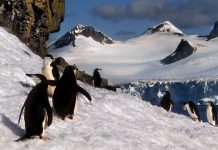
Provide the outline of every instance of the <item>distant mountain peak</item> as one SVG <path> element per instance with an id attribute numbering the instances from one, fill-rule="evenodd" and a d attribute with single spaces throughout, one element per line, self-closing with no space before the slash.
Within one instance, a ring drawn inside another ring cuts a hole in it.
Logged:
<path id="1" fill-rule="evenodd" d="M 158 32 L 167 32 L 179 35 L 183 35 L 183 32 L 180 30 L 169 21 L 166 21 L 158 25 L 156 25 L 152 27 L 151 27 L 144 32 L 144 34 L 152 34 Z"/>
<path id="2" fill-rule="evenodd" d="M 86 26 L 79 24 L 74 27 L 68 32 L 53 44 L 49 47 L 55 48 L 53 49 L 60 48 L 61 48 L 65 46 L 71 45 L 75 47 L 76 46 L 76 42 L 77 36 L 82 35 L 80 36 L 88 37 L 86 38 L 90 37 L 97 42 L 98 42 L 102 44 L 112 44 L 114 43 L 111 38 L 108 37 L 103 33 L 95 29 L 94 27 L 90 26 Z"/>
<path id="3" fill-rule="evenodd" d="M 213 29 L 208 36 L 208 40 L 210 40 L 214 38 L 218 37 L 218 21 L 216 21 L 214 25 L 214 28 Z"/>

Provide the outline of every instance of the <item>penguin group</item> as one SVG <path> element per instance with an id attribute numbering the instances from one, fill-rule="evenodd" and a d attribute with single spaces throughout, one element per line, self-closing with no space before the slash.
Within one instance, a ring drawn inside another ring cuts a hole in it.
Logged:
<path id="1" fill-rule="evenodd" d="M 53 56 L 49 54 L 45 56 L 41 72 L 41 74 L 26 74 L 26 76 L 38 81 L 35 86 L 29 93 L 21 109 L 18 121 L 18 125 L 20 123 L 21 117 L 24 110 L 24 115 L 25 129 L 26 133 L 20 138 L 15 141 L 21 141 L 37 137 L 44 140 L 49 139 L 44 134 L 45 129 L 52 124 L 53 117 L 53 113 L 55 112 L 60 119 L 65 120 L 66 118 L 73 119 L 78 109 L 77 107 L 78 101 L 78 93 L 83 94 L 90 102 L 92 99 L 90 94 L 83 88 L 77 84 L 77 80 L 75 74 L 78 69 L 74 66 L 69 65 L 65 67 L 65 68 L 61 76 L 59 70 L 54 60 Z M 191 119 L 195 121 L 201 121 L 200 115 L 198 111 L 197 105 L 191 101 L 183 103 L 183 109 L 188 112 Z M 117 87 L 107 86 L 103 86 L 101 76 L 99 71 L 103 69 L 97 68 L 93 71 L 93 76 L 92 78 L 93 82 L 93 86 L 97 88 L 104 88 L 115 91 Z M 168 112 L 172 111 L 174 104 L 173 100 L 171 99 L 171 95 L 169 91 L 162 91 L 164 94 L 159 105 Z M 216 111 L 215 106 L 212 102 L 208 102 L 207 110 L 206 113 L 208 122 L 213 126 L 217 126 L 217 115 Z M 49 97 L 52 98 L 53 108 L 54 106 L 54 111 L 52 109 L 49 101 Z"/>
<path id="2" fill-rule="evenodd" d="M 46 55 L 44 59 L 42 70 L 42 74 L 25 74 L 34 80 L 38 80 L 39 82 L 29 93 L 26 100 L 23 105 L 20 112 L 18 123 L 19 124 L 23 110 L 24 110 L 24 114 L 25 128 L 26 132 L 25 135 L 15 141 L 21 141 L 37 137 L 44 140 L 49 139 L 43 135 L 46 128 L 52 124 L 53 116 L 53 112 L 50 105 L 49 101 L 49 97 L 53 98 L 52 99 L 53 105 L 55 113 L 63 120 L 66 118 L 73 119 L 77 108 L 77 93 L 81 93 L 86 96 L 86 98 L 91 102 L 91 97 L 89 93 L 84 89 L 77 84 L 76 78 L 74 74 L 75 70 L 75 67 L 70 65 L 65 68 L 63 73 L 61 77 L 60 77 L 58 69 L 53 60 L 53 57 L 50 55 Z"/>
<path id="3" fill-rule="evenodd" d="M 188 101 L 183 103 L 183 110 L 187 112 L 191 119 L 195 121 L 201 121 L 200 113 L 199 113 L 197 105 L 192 101 Z M 209 101 L 207 104 L 206 115 L 208 123 L 212 125 L 213 126 L 218 126 L 217 114 L 215 106 L 213 102 Z M 173 100 L 171 98 L 170 92 L 168 91 L 162 91 L 164 94 L 160 102 L 160 106 L 167 111 L 170 112 L 174 106 Z"/>

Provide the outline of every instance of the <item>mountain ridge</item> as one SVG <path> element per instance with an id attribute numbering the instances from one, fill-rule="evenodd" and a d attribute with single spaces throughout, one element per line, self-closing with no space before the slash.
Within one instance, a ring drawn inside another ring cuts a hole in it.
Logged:
<path id="1" fill-rule="evenodd" d="M 53 47 L 54 49 L 61 48 L 66 46 L 71 45 L 74 47 L 76 47 L 76 42 L 77 38 L 79 35 L 83 36 L 87 38 L 91 37 L 93 40 L 101 44 L 113 44 L 114 42 L 113 40 L 100 31 L 96 30 L 95 28 L 91 26 L 87 26 L 79 24 L 78 24 L 69 31 L 62 36 L 61 38 L 56 41 L 50 46 L 47 48 Z"/>

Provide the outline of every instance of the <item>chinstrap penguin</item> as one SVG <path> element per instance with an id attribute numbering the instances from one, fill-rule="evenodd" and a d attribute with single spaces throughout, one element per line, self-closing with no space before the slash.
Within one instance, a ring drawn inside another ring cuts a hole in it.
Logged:
<path id="1" fill-rule="evenodd" d="M 93 80 L 93 85 L 96 87 L 100 88 L 102 85 L 102 80 L 101 76 L 99 72 L 99 70 L 103 70 L 101 69 L 98 68 L 94 69 L 92 80 Z"/>
<path id="2" fill-rule="evenodd" d="M 42 73 L 47 79 L 48 80 L 55 80 L 55 81 L 59 80 L 60 76 L 58 68 L 55 63 L 54 60 L 53 56 L 49 54 L 48 54 L 44 57 L 42 69 Z M 47 93 L 48 91 L 48 96 L 52 97 L 54 92 L 55 86 L 50 86 L 49 84 L 48 88 Z"/>
<path id="3" fill-rule="evenodd" d="M 42 139 L 46 140 L 46 137 L 43 136 L 43 133 L 46 127 L 51 125 L 53 117 L 52 110 L 49 103 L 48 98 L 47 90 L 48 86 L 48 84 L 56 84 L 52 81 L 48 81 L 45 76 L 44 76 L 40 74 L 25 74 L 28 76 L 32 78 L 36 78 L 41 80 L 41 82 L 36 85 L 29 93 L 27 98 L 23 105 L 19 116 L 18 123 L 19 124 L 23 110 L 24 108 L 24 115 L 25 127 L 26 131 L 25 135 L 17 140 L 15 141 L 21 141 L 32 138 L 38 136 Z"/>
<path id="4" fill-rule="evenodd" d="M 161 108 L 162 107 L 167 111 L 171 111 L 172 107 L 173 109 L 174 104 L 172 100 L 171 101 L 171 96 L 169 92 L 167 91 L 161 91 L 165 93 L 163 97 L 162 98 L 161 102 L 160 103 Z"/>
<path id="5" fill-rule="evenodd" d="M 209 101 L 208 103 L 207 101 L 207 110 L 206 111 L 208 123 L 212 125 L 213 126 L 217 126 L 217 114 L 215 106 L 213 102 Z"/>
<path id="6" fill-rule="evenodd" d="M 192 119 L 195 121 L 201 121 L 199 112 L 197 106 L 194 102 L 190 101 L 183 103 L 183 108 L 186 112 L 187 111 L 191 118 Z"/>
<path id="7" fill-rule="evenodd" d="M 69 65 L 69 66 L 66 67 L 59 81 L 57 81 L 57 84 L 54 92 L 53 99 L 53 105 L 58 116 L 59 115 L 63 121 L 67 117 L 73 120 L 73 117 L 76 111 L 77 107 L 77 96 L 78 92 L 82 93 L 84 95 L 91 101 L 91 97 L 87 91 L 78 85 L 74 74 L 75 68 L 75 67 Z"/>

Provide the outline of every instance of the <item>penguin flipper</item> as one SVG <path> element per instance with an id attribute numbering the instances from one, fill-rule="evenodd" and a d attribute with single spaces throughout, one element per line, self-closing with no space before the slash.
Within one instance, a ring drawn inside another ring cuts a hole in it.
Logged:
<path id="1" fill-rule="evenodd" d="M 52 80 L 48 80 L 46 81 L 48 85 L 52 86 L 56 86 L 57 85 L 57 81 Z"/>
<path id="2" fill-rule="evenodd" d="M 26 101 L 25 101 L 21 109 L 18 121 L 18 125 L 19 125 L 21 118 L 22 113 L 24 108 L 26 104 Z"/>
<path id="3" fill-rule="evenodd" d="M 89 93 L 84 89 L 78 85 L 77 86 L 77 91 L 81 93 L 87 97 L 89 101 L 91 101 L 91 97 Z"/>

